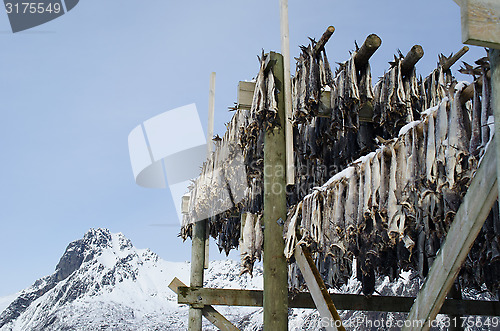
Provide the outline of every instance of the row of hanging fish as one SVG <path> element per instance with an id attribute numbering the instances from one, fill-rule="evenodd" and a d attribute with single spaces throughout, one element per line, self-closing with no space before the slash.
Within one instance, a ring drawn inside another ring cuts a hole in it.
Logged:
<path id="1" fill-rule="evenodd" d="M 372 88 L 369 64 L 357 69 L 354 51 L 348 61 L 341 64 L 334 79 L 324 50 L 314 55 L 314 43 L 302 49 L 293 83 L 293 117 L 296 176 L 296 186 L 288 188 L 289 223 L 295 225 L 286 232 L 288 256 L 299 239 L 311 245 L 322 273 L 330 286 L 337 286 L 350 277 L 352 258 L 359 258 L 358 278 L 362 281 L 365 293 L 372 293 L 376 273 L 396 276 L 400 269 L 412 267 L 424 277 L 439 247 L 490 136 L 488 124 L 490 114 L 488 77 L 481 87 L 477 84 L 473 100 L 464 109 L 459 99 L 464 85 L 455 86 L 453 76 L 439 67 L 424 80 L 417 80 L 415 70 L 402 74 L 401 69 L 401 56 L 397 57 L 386 74 Z M 229 251 L 239 246 L 242 258 L 242 272 L 252 272 L 253 263 L 260 258 L 262 250 L 262 230 L 260 222 L 263 210 L 263 151 L 265 130 L 278 123 L 275 84 L 264 54 L 259 58 L 260 64 L 251 110 L 236 110 L 225 135 L 217 141 L 214 153 L 203 166 L 201 176 L 193 183 L 190 193 L 190 209 L 181 230 L 181 237 L 191 236 L 192 221 L 208 219 L 210 235 L 216 238 L 220 250 Z M 298 287 L 300 280 L 296 266 L 292 262 L 290 281 Z M 327 183 L 326 187 L 308 195 L 314 187 Z M 329 104 L 324 99 L 329 92 Z M 293 229 L 299 230 L 299 238 Z"/>
<path id="2" fill-rule="evenodd" d="M 422 113 L 423 118 L 419 121 L 414 121 L 401 128 L 398 137 L 357 160 L 349 167 L 332 177 L 323 186 L 315 188 L 314 192 L 306 196 L 289 215 L 285 255 L 290 258 L 297 243 L 306 243 L 321 254 L 323 261 L 319 264 L 328 269 L 319 271 L 326 276 L 326 282 L 331 286 L 340 286 L 350 277 L 352 259 L 357 258 L 364 294 L 371 294 L 374 289 L 374 274 L 389 275 L 394 279 L 402 269 L 415 268 L 421 276 L 425 276 L 467 189 L 485 145 L 473 146 L 469 115 L 471 105 L 463 106 L 460 101 L 460 96 L 466 84 L 457 84 L 455 95 L 443 98 L 440 104 Z M 291 281 L 296 275 L 290 275 Z"/>
<path id="3" fill-rule="evenodd" d="M 231 120 L 228 124 L 226 134 L 221 138 L 215 139 L 215 149 L 201 169 L 201 174 L 193 183 L 190 188 L 190 196 L 189 211 L 184 217 L 180 235 L 184 239 L 191 235 L 193 221 L 208 220 L 208 233 L 216 239 L 220 250 L 229 254 L 230 250 L 240 246 L 242 253 L 242 272 L 252 272 L 253 264 L 256 259 L 260 259 L 261 248 L 255 245 L 254 239 L 249 242 L 244 238 L 259 238 L 259 232 L 254 233 L 258 227 L 253 227 L 251 231 L 241 224 L 239 215 L 244 212 L 259 219 L 263 209 L 263 148 L 265 131 L 278 123 L 277 110 L 277 101 L 274 77 L 271 70 L 265 70 L 268 63 L 267 55 L 263 54 L 259 57 L 260 69 L 256 79 L 256 85 L 250 110 L 237 109 Z M 240 233 L 245 233 L 240 239 Z"/>
<path id="4" fill-rule="evenodd" d="M 444 70 L 445 63 L 452 57 L 440 56 L 440 62 L 437 69 L 424 79 L 417 79 L 415 67 L 403 70 L 402 65 L 404 58 L 400 51 L 390 64 L 390 68 L 373 87 L 369 62 L 363 65 L 356 65 L 357 47 L 348 60 L 340 64 L 333 79 L 322 79 L 322 77 L 332 77 L 328 61 L 321 61 L 327 57 L 324 49 L 319 56 L 311 56 L 314 42 L 307 47 L 302 47 L 302 54 L 297 60 L 296 74 L 292 81 L 293 85 L 293 97 L 294 153 L 296 170 L 295 186 L 292 199 L 293 203 L 303 198 L 315 186 L 321 185 L 332 175 L 345 169 L 351 162 L 364 155 L 375 150 L 379 144 L 394 137 L 404 125 L 420 119 L 421 112 L 436 105 L 445 97 L 449 95 L 455 81 L 450 70 Z M 309 95 L 318 95 L 319 104 L 304 101 L 310 100 Z M 320 68 L 321 70 L 310 71 L 311 66 Z M 330 73 L 320 75 L 321 72 Z"/>

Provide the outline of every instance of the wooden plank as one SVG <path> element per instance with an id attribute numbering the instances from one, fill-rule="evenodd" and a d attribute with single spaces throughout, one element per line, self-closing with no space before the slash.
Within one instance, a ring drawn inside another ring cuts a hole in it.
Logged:
<path id="1" fill-rule="evenodd" d="M 283 56 L 284 85 L 285 129 L 286 151 L 286 181 L 287 185 L 293 185 L 295 182 L 295 168 L 294 164 L 293 141 L 292 114 L 292 91 L 291 84 L 290 61 L 289 31 L 288 8 L 288 0 L 280 0 L 280 20 L 281 42 L 281 52 Z"/>
<path id="2" fill-rule="evenodd" d="M 267 130 L 264 137 L 264 177 L 264 208 L 263 212 L 264 234 L 263 274 L 264 296 L 263 306 L 264 314 L 264 329 L 280 331 L 288 329 L 288 266 L 284 254 L 283 227 L 279 224 L 279 220 L 286 220 L 287 215 L 286 196 L 286 172 L 285 127 L 284 93 L 278 93 L 277 97 L 279 125 Z M 270 52 L 268 56 L 270 69 L 273 74 L 277 91 L 283 91 L 284 84 L 283 59 L 280 53 Z"/>
<path id="3" fill-rule="evenodd" d="M 237 306 L 262 307 L 263 303 L 263 291 L 259 290 L 223 289 L 182 287 L 179 292 L 178 301 L 179 304 L 214 305 Z M 368 311 L 389 312 L 399 312 L 408 313 L 413 305 L 415 298 L 411 297 L 385 296 L 368 296 L 353 294 L 329 294 L 335 304 L 338 310 Z M 441 308 L 440 314 L 472 315 L 491 316 L 500 316 L 500 302 L 496 301 L 481 301 L 467 300 L 447 299 Z M 300 292 L 298 293 L 290 294 L 288 298 L 290 308 L 316 309 L 315 304 L 309 292 Z"/>
<path id="4" fill-rule="evenodd" d="M 323 281 L 321 276 L 315 265 L 310 253 L 309 250 L 301 245 L 297 245 L 294 252 L 294 256 L 297 263 L 306 282 L 308 288 L 321 317 L 328 319 L 329 323 L 324 327 L 328 330 L 341 330 L 345 331 L 345 329 L 331 297 L 328 292 L 327 288 Z"/>
<path id="5" fill-rule="evenodd" d="M 205 288 L 181 287 L 180 286 L 178 296 L 178 304 L 192 304 L 211 305 L 238 306 L 259 307 L 263 307 L 263 291 L 261 290 L 222 289 Z"/>
<path id="6" fill-rule="evenodd" d="M 410 322 L 411 326 L 404 330 L 428 330 L 430 322 L 436 317 L 470 249 L 493 205 L 498 197 L 497 178 L 497 167 L 495 147 L 495 139 L 492 140 L 487 149 L 482 161 L 458 210 L 446 238 L 437 255 L 427 276 L 426 280 L 417 297 L 408 317 L 408 321 L 423 321 L 423 327 L 418 327 L 418 323 Z"/>
<path id="7" fill-rule="evenodd" d="M 228 320 L 210 305 L 205 305 L 202 311 L 203 316 L 205 316 L 210 322 L 223 331 L 238 331 L 239 329 L 235 326 Z M 186 287 L 186 285 L 176 277 L 175 277 L 169 285 L 169 288 L 177 294 L 179 287 Z"/>
<path id="8" fill-rule="evenodd" d="M 237 107 L 241 109 L 245 109 L 247 110 L 251 109 L 252 101 L 256 83 L 252 82 L 240 81 L 238 84 L 237 103 Z"/>
<path id="9" fill-rule="evenodd" d="M 462 34 L 462 42 L 467 44 L 500 49 L 500 1 L 496 0 L 461 0 L 459 4 L 461 8 Z"/>

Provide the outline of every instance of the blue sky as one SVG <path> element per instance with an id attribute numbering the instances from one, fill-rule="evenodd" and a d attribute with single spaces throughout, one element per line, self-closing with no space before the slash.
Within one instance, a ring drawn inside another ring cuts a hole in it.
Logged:
<path id="1" fill-rule="evenodd" d="M 279 1 L 252 0 L 175 1 L 159 0 L 82 0 L 72 11 L 53 21 L 25 32 L 12 34 L 5 11 L 0 14 L 0 107 L 1 111 L 0 148 L 1 153 L 0 218 L 0 296 L 13 293 L 32 284 L 37 278 L 51 274 L 68 243 L 81 237 L 91 227 L 107 227 L 113 232 L 123 232 L 139 248 L 149 247 L 167 261 L 184 261 L 190 258 L 190 242 L 183 243 L 177 236 L 179 230 L 174 207 L 168 190 L 146 189 L 135 185 L 128 154 L 127 137 L 131 130 L 145 120 L 165 111 L 195 102 L 205 127 L 210 72 L 217 71 L 216 94 L 215 133 L 224 134 L 224 124 L 232 116 L 226 109 L 236 101 L 237 81 L 254 78 L 258 70 L 257 56 L 261 51 L 280 50 Z M 415 43 L 423 46 L 425 55 L 416 68 L 424 77 L 435 67 L 438 54 L 455 52 L 461 48 L 460 19 L 459 7 L 451 0 L 439 1 L 366 1 L 305 1 L 289 0 L 291 55 L 299 56 L 298 45 L 308 43 L 307 36 L 318 38 L 330 24 L 337 28 L 326 48 L 331 64 L 346 60 L 357 39 L 359 46 L 370 32 L 379 34 L 383 44 L 371 59 L 373 79 L 383 74 L 398 48 L 405 54 Z M 473 47 L 463 59 L 471 63 L 485 54 L 482 48 Z M 212 258 L 224 258 L 216 253 L 212 243 Z M 152 226 L 152 224 L 172 224 L 172 226 Z"/>

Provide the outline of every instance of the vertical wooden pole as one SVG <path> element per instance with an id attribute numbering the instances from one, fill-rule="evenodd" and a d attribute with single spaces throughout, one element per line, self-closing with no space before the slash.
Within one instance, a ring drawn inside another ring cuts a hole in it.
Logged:
<path id="1" fill-rule="evenodd" d="M 291 185 L 295 183 L 295 173 L 293 147 L 293 131 L 291 119 L 292 117 L 292 90 L 291 85 L 290 62 L 289 32 L 288 9 L 288 0 L 280 0 L 280 19 L 281 41 L 281 51 L 283 56 L 284 84 L 285 124 L 286 146 L 286 184 Z"/>
<path id="2" fill-rule="evenodd" d="M 498 139 L 500 136 L 500 70 L 500 49 L 493 49 L 489 48 L 489 53 L 491 76 L 491 98 L 492 96 L 491 105 L 493 110 L 495 123 L 494 127 L 496 140 L 497 170 L 497 182 L 499 186 L 499 193 L 500 191 L 500 183 L 498 179 L 500 178 L 500 160 L 498 159 L 500 154 L 500 139 Z"/>
<path id="3" fill-rule="evenodd" d="M 214 133 L 214 116 L 215 94 L 215 85 L 216 73 L 212 72 L 210 76 L 209 98 L 208 109 L 208 115 L 207 138 L 207 158 L 213 150 L 213 141 L 212 141 Z"/>
<path id="4" fill-rule="evenodd" d="M 214 116 L 215 94 L 215 85 L 216 73 L 212 72 L 210 76 L 209 98 L 208 113 L 207 139 L 207 158 L 209 158 L 212 152 L 213 148 L 213 141 L 212 141 L 214 133 Z M 207 220 L 206 224 L 207 228 L 206 229 L 205 254 L 204 264 L 204 268 L 207 269 L 209 265 L 209 243 L 210 241 L 208 227 L 209 223 Z"/>
<path id="5" fill-rule="evenodd" d="M 190 287 L 202 287 L 203 285 L 204 268 L 205 250 L 206 226 L 206 219 L 201 221 L 198 221 L 193 224 L 192 237 L 191 273 L 190 278 Z M 188 331 L 202 331 L 202 319 L 203 307 L 195 307 L 191 306 L 189 310 Z"/>
<path id="6" fill-rule="evenodd" d="M 264 331 L 279 331 L 288 330 L 288 297 L 287 264 L 284 254 L 283 228 L 278 220 L 286 220 L 286 185 L 285 176 L 286 170 L 285 137 L 284 126 L 285 122 L 283 57 L 278 53 L 270 52 L 270 63 L 276 84 L 278 103 L 278 113 L 280 126 L 266 131 L 264 143 L 264 251 L 263 261 L 264 273 L 264 296 L 263 300 L 264 314 Z"/>

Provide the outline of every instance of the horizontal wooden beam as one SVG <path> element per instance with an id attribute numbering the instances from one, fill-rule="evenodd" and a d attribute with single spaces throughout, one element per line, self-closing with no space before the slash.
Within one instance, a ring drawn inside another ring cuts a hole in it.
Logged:
<path id="1" fill-rule="evenodd" d="M 460 101 L 462 105 L 464 104 L 473 97 L 474 93 L 474 84 L 470 83 L 466 88 L 464 88 L 460 96 Z M 484 78 L 483 77 L 485 76 L 481 76 L 474 82 L 477 82 L 479 88 L 481 88 L 483 83 Z M 491 79 L 491 70 L 488 70 L 486 75 L 488 79 Z M 481 94 L 481 89 L 479 91 Z"/>
<path id="2" fill-rule="evenodd" d="M 222 289 L 206 288 L 199 288 L 179 287 L 178 304 L 222 305 L 262 307 L 263 299 L 263 294 L 261 290 Z M 409 312 L 414 302 L 415 297 L 381 296 L 368 296 L 353 294 L 330 294 L 330 295 L 338 310 L 370 311 L 389 312 Z M 483 301 L 467 300 L 447 299 L 441 308 L 440 313 L 445 314 L 479 315 L 483 316 L 500 316 L 500 303 L 496 301 Z M 300 292 L 298 293 L 289 295 L 289 307 L 294 308 L 317 309 L 309 292 Z"/>
<path id="3" fill-rule="evenodd" d="M 445 240 L 439 251 L 411 310 L 407 320 L 412 321 L 423 321 L 424 328 L 412 326 L 404 330 L 427 330 L 430 321 L 434 320 L 439 312 L 442 305 L 469 252 L 491 209 L 498 197 L 497 178 L 497 164 L 495 148 L 496 144 L 494 138 L 490 143 L 475 174 L 451 225 Z M 473 315 L 468 310 L 460 314 Z"/>
<path id="4" fill-rule="evenodd" d="M 370 34 L 365 40 L 361 47 L 359 49 L 354 59 L 356 67 L 358 69 L 368 64 L 370 58 L 380 46 L 382 42 L 379 36 L 375 34 Z"/>
<path id="5" fill-rule="evenodd" d="M 414 45 L 407 54 L 402 60 L 401 65 L 401 74 L 406 75 L 411 72 L 417 62 L 423 57 L 424 53 L 424 51 L 421 45 Z"/>
<path id="6" fill-rule="evenodd" d="M 332 35 L 334 33 L 335 29 L 333 26 L 329 26 L 323 34 L 319 41 L 316 44 L 313 51 L 314 54 L 318 54 L 320 51 L 324 49 L 324 47 Z"/>
<path id="7" fill-rule="evenodd" d="M 458 52 L 453 55 L 443 64 L 442 69 L 445 71 L 449 70 L 453 64 L 454 64 L 464 55 L 469 51 L 469 47 L 467 46 L 463 46 Z"/>

